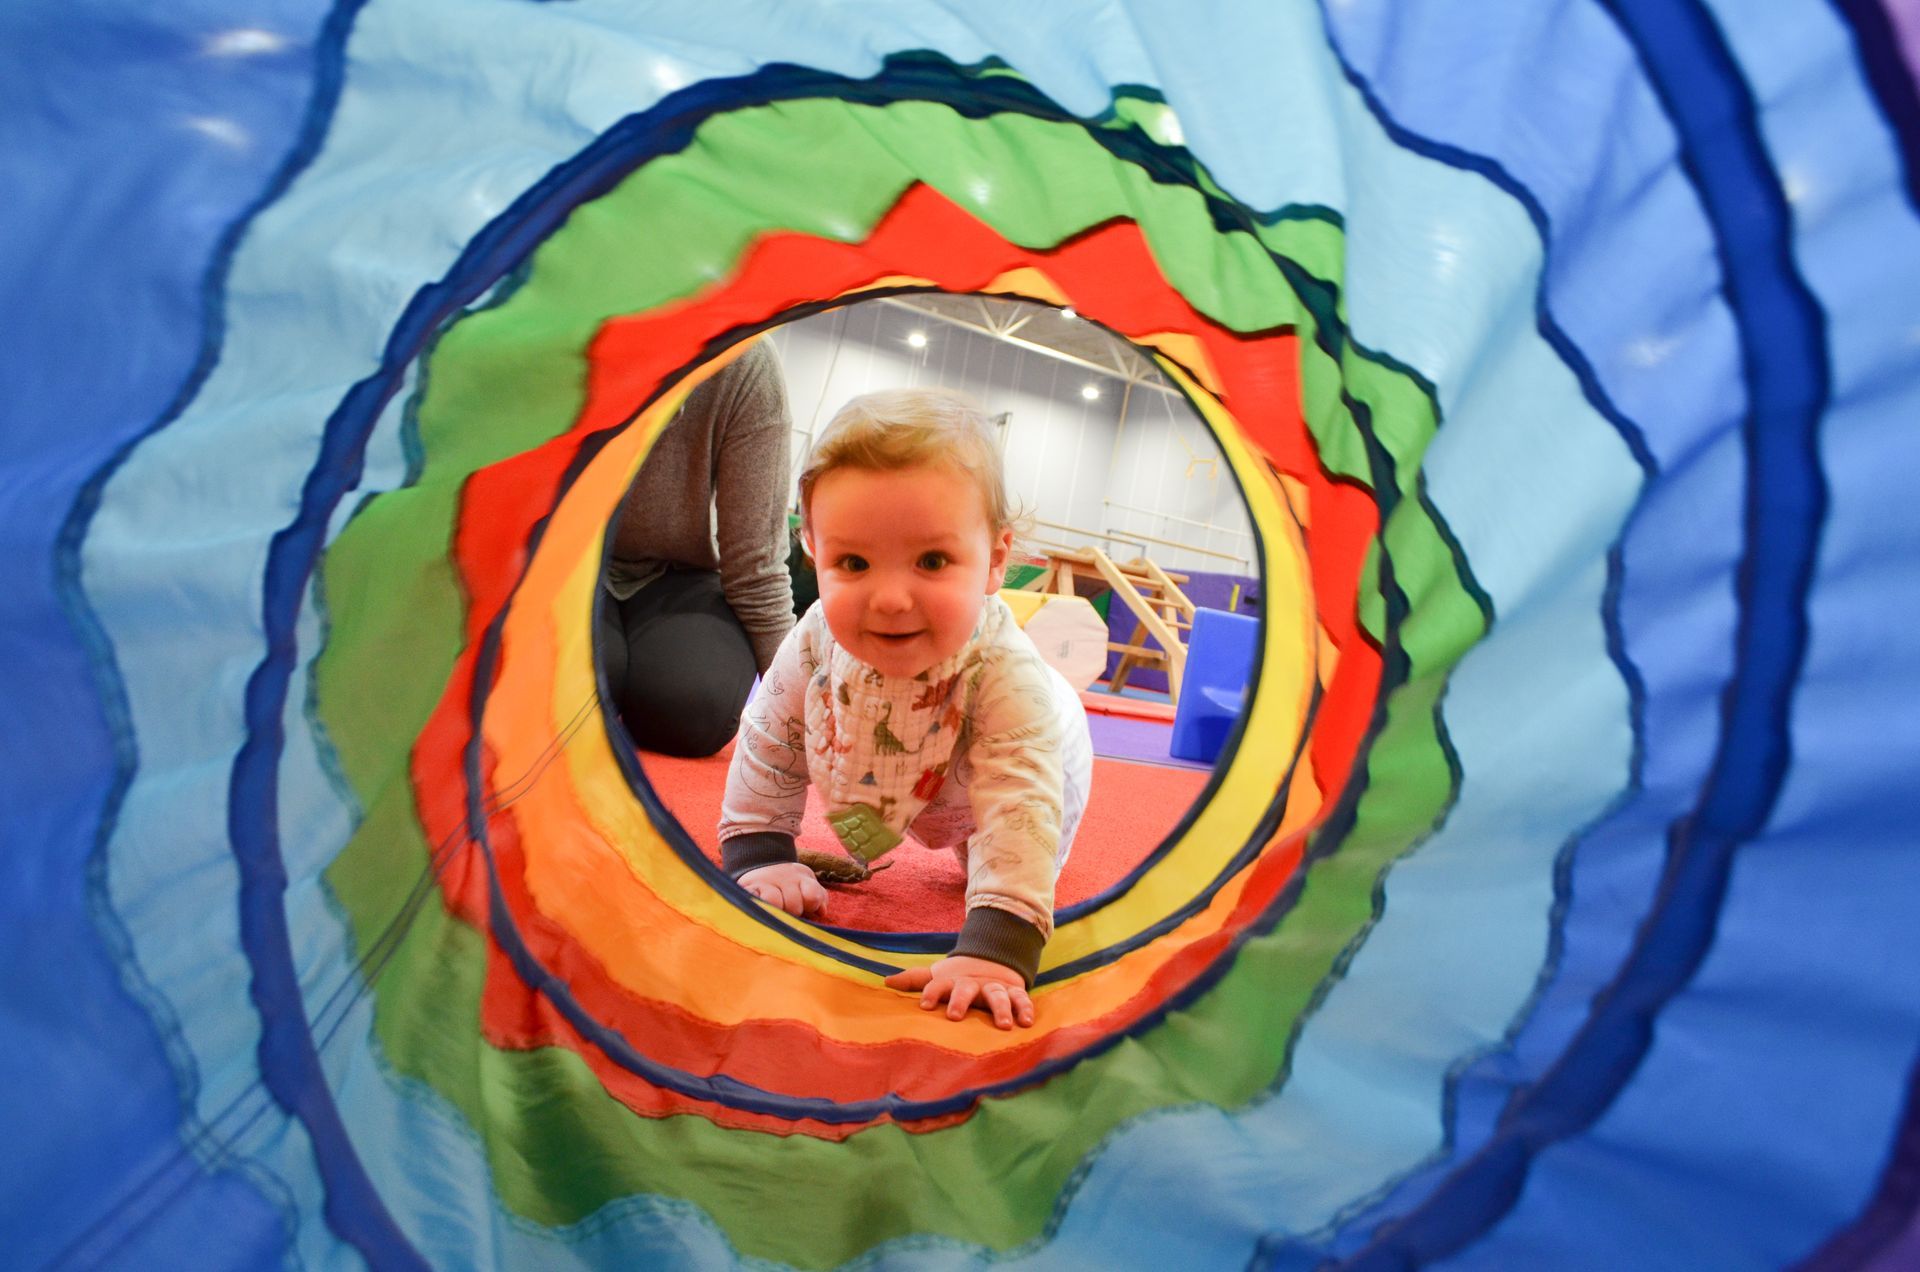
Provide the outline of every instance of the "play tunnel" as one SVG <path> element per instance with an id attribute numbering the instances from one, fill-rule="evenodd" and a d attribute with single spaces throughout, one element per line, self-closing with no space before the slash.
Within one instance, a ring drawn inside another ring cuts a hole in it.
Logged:
<path id="1" fill-rule="evenodd" d="M 0 1248 L 25 1267 L 617 1267 L 1902 1268 L 1920 1263 L 1920 752 L 1916 473 L 1920 463 L 1920 13 L 1898 3 L 1702 0 L 817 5 L 398 0 L 147 8 L 101 0 L 0 17 L 10 330 L 0 382 L 0 691 L 4 1121 L 12 1165 L 0 1204 Z M 1002 295 L 1070 307 L 1148 354 L 1210 425 L 1249 509 L 1264 587 L 1259 664 L 1225 758 L 1175 833 L 1115 887 L 1061 911 L 1036 984 L 1036 1028 L 955 1027 L 878 984 L 947 950 L 948 935 L 844 930 L 772 913 L 729 885 L 664 808 L 602 702 L 590 644 L 608 517 L 688 390 L 787 319 L 917 290 Z"/>

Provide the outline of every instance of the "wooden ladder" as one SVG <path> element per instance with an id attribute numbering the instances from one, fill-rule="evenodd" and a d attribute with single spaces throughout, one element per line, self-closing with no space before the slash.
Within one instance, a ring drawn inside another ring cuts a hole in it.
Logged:
<path id="1" fill-rule="evenodd" d="M 1195 607 L 1178 586 L 1187 576 L 1168 573 L 1143 556 L 1120 564 L 1096 548 L 1050 550 L 1044 571 L 1024 585 L 1022 590 L 1049 591 L 1064 595 L 1077 595 L 1076 580 L 1086 578 L 1103 582 L 1136 617 L 1133 631 L 1127 642 L 1108 641 L 1108 650 L 1122 653 L 1110 683 L 1112 691 L 1120 691 L 1133 671 L 1145 669 L 1165 670 L 1171 700 L 1178 701 L 1187 653 L 1185 633 L 1191 630 Z M 1159 647 L 1144 643 L 1150 637 Z"/>

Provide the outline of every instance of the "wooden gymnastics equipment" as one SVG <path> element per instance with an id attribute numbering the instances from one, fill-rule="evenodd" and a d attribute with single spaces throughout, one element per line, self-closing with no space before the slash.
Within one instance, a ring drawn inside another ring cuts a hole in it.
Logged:
<path id="1" fill-rule="evenodd" d="M 1144 669 L 1165 670 L 1171 700 L 1178 702 L 1187 654 L 1185 633 L 1191 630 L 1195 607 L 1178 586 L 1188 576 L 1165 571 L 1143 555 L 1121 564 L 1097 548 L 1048 547 L 1042 573 L 1022 585 L 1022 590 L 1078 595 L 1077 582 L 1085 578 L 1105 585 L 1135 615 L 1134 629 L 1127 642 L 1107 642 L 1107 648 L 1122 655 L 1109 685 L 1114 692 L 1121 690 L 1132 671 Z M 1143 643 L 1149 635 L 1160 648 Z"/>

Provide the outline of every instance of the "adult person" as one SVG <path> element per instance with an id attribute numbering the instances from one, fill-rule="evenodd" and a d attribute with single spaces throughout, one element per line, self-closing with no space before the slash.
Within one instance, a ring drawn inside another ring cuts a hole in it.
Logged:
<path id="1" fill-rule="evenodd" d="M 764 671 L 795 619 L 787 567 L 790 415 L 782 369 L 769 341 L 760 338 L 729 365 L 694 389 L 660 435 L 616 513 L 597 626 L 598 657 L 613 704 L 636 745 L 678 757 L 716 754 L 732 738 L 756 673 Z"/>

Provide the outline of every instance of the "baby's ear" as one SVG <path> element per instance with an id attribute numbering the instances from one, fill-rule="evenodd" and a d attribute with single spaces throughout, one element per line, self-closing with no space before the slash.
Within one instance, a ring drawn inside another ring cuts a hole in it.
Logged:
<path id="1" fill-rule="evenodd" d="M 989 562 L 990 566 L 985 591 L 990 594 L 1001 589 L 1009 562 L 1014 531 L 1010 527 L 1001 530 L 992 542 Z"/>

